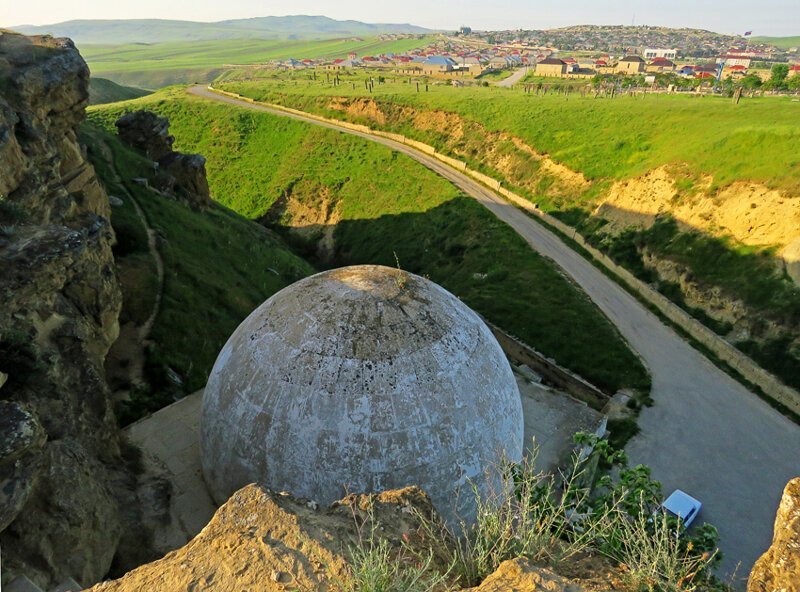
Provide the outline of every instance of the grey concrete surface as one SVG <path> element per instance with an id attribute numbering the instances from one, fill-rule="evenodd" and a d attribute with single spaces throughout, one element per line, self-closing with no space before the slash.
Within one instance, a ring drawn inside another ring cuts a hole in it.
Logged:
<path id="1" fill-rule="evenodd" d="M 171 503 L 173 522 L 164 532 L 157 533 L 156 547 L 165 551 L 180 547 L 196 535 L 210 520 L 217 508 L 207 490 L 202 477 L 199 443 L 200 439 L 200 411 L 202 399 L 202 390 L 180 400 L 150 416 L 135 423 L 126 430 L 130 441 L 142 449 L 147 459 L 156 461 L 166 472 L 173 485 L 173 497 Z"/>
<path id="2" fill-rule="evenodd" d="M 326 506 L 352 492 L 369 493 L 415 485 L 427 492 L 440 514 L 452 525 L 474 520 L 477 512 L 472 486 L 483 494 L 498 490 L 500 483 L 500 460 L 521 461 L 523 450 L 523 418 L 518 389 L 508 361 L 496 338 L 475 312 L 434 282 L 402 270 L 376 265 L 359 265 L 325 271 L 303 279 L 274 294 L 243 321 L 223 347 L 210 374 L 202 402 L 201 459 L 205 479 L 213 498 L 220 504 L 240 488 L 255 481 Z"/>
<path id="3" fill-rule="evenodd" d="M 142 449 L 147 459 L 165 469 L 174 489 L 171 510 L 174 522 L 162 532 L 157 533 L 157 548 L 165 552 L 178 548 L 198 534 L 210 520 L 216 510 L 216 506 L 207 490 L 202 474 L 199 448 L 201 407 L 203 391 L 199 391 L 135 423 L 126 430 L 132 442 Z M 524 442 L 527 450 L 534 439 L 539 449 L 537 467 L 541 470 L 550 470 L 566 459 L 573 449 L 572 436 L 576 431 L 594 431 L 602 416 L 584 404 L 559 391 L 534 383 L 515 371 L 515 377 L 521 399 L 524 422 Z"/>
<path id="4" fill-rule="evenodd" d="M 534 442 L 539 451 L 536 460 L 536 468 L 540 471 L 551 472 L 567 463 L 574 448 L 573 437 L 576 432 L 594 432 L 602 419 L 602 414 L 568 395 L 527 379 L 519 370 L 515 369 L 523 409 L 526 455 Z"/>
<path id="5" fill-rule="evenodd" d="M 204 87 L 193 87 L 188 91 L 195 96 L 298 120 L 362 137 L 407 155 L 452 182 L 510 226 L 536 250 L 551 259 L 582 287 L 645 361 L 652 376 L 654 406 L 643 411 L 640 418 L 641 433 L 629 443 L 627 450 L 631 462 L 651 465 L 655 478 L 661 480 L 667 493 L 678 487 L 704 502 L 701 517 L 719 528 L 724 556 L 719 575 L 728 579 L 735 575 L 739 589 L 756 559 L 770 544 L 775 514 L 784 486 L 792 478 L 800 475 L 800 428 L 710 362 L 622 288 L 539 223 L 473 179 L 427 155 L 401 143 L 267 107 L 215 94 Z"/>

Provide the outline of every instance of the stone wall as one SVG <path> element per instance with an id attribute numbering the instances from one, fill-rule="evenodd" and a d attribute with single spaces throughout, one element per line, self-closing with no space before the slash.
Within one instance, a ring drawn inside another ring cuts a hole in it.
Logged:
<path id="1" fill-rule="evenodd" d="M 511 360 L 529 367 L 544 378 L 549 384 L 562 391 L 566 392 L 597 410 L 601 411 L 610 398 L 610 394 L 605 393 L 579 376 L 560 366 L 553 360 L 547 357 L 508 333 L 485 320 L 504 352 Z"/>

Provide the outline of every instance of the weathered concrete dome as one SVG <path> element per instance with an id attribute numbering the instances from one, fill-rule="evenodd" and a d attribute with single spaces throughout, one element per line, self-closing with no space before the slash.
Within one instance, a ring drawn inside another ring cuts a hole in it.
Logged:
<path id="1" fill-rule="evenodd" d="M 514 461 L 522 458 L 523 422 L 519 393 L 508 362 L 491 332 L 475 313 L 443 288 L 418 276 L 382 266 L 355 266 L 324 272 L 302 280 L 277 293 L 255 310 L 236 330 L 220 352 L 204 394 L 202 410 L 202 463 L 206 483 L 218 504 L 247 483 L 256 482 L 328 505 L 348 492 L 372 492 L 409 485 L 421 486 L 449 521 L 458 516 L 469 520 L 474 513 L 470 481 L 485 489 L 494 485 L 496 463 L 501 454 Z"/>

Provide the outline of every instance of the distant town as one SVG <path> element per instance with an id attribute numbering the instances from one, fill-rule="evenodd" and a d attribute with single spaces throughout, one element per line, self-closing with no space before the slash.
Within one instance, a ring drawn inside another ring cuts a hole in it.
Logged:
<path id="1" fill-rule="evenodd" d="M 521 69 L 526 71 L 516 82 L 528 83 L 547 78 L 574 80 L 591 79 L 596 82 L 611 78 L 630 78 L 642 84 L 682 87 L 709 85 L 720 83 L 739 84 L 751 89 L 776 90 L 797 90 L 800 85 L 800 52 L 797 47 L 782 48 L 749 40 L 749 31 L 741 36 L 722 35 L 701 30 L 648 27 L 606 27 L 590 26 L 544 31 L 475 32 L 465 25 L 459 31 L 434 37 L 430 45 L 400 54 L 361 55 L 354 53 L 340 59 L 291 59 L 274 63 L 277 68 L 294 70 L 311 68 L 334 72 L 363 69 L 375 69 L 390 73 L 416 75 L 453 80 L 454 85 L 487 77 L 501 78 Z M 412 35 L 383 35 L 386 41 L 416 36 Z"/>

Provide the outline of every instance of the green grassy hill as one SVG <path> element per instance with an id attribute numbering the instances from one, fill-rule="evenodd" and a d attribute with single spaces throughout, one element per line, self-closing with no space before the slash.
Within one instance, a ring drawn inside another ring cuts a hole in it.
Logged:
<path id="1" fill-rule="evenodd" d="M 519 90 L 431 85 L 429 91 L 416 93 L 416 86 L 398 78 L 376 86 L 373 93 L 363 91 L 363 84 L 350 85 L 347 77 L 336 87 L 298 75 L 279 75 L 269 79 L 225 83 L 221 87 L 250 97 L 392 131 L 432 144 L 440 151 L 462 159 L 575 226 L 594 243 L 733 343 L 792 386 L 800 387 L 800 288 L 787 276 L 774 244 L 744 245 L 727 236 L 727 228 L 674 228 L 662 225 L 653 230 L 610 235 L 592 212 L 616 181 L 629 181 L 663 166 L 675 181 L 674 194 L 666 197 L 669 204 L 690 203 L 700 193 L 713 201 L 720 191 L 738 181 L 753 182 L 781 191 L 787 201 L 800 199 L 800 105 L 792 96 L 748 98 L 735 105 L 729 98 L 664 95 L 594 98 L 593 93 L 528 95 Z M 691 296 L 673 279 L 663 281 L 643 264 L 646 254 L 678 266 L 702 296 Z M 571 184 L 530 154 L 531 148 L 584 175 L 586 184 Z M 735 327 L 713 302 L 720 294 L 735 306 L 746 306 L 748 327 Z M 643 198 L 659 188 L 640 184 Z M 739 199 L 747 201 L 749 188 L 743 188 Z M 747 212 L 738 215 L 744 229 Z"/>
<path id="2" fill-rule="evenodd" d="M 93 75 L 111 79 L 118 83 L 153 89 L 174 84 L 197 82 L 210 82 L 226 70 L 236 65 L 260 64 L 274 60 L 295 59 L 333 58 L 346 57 L 351 51 L 362 55 L 389 53 L 400 53 L 429 44 L 429 39 L 403 39 L 392 41 L 383 41 L 375 36 L 358 40 L 344 38 L 309 41 L 292 41 L 271 39 L 233 39 L 173 42 L 151 44 L 134 43 L 119 45 L 80 45 L 81 53 L 89 65 Z"/>
<path id="3" fill-rule="evenodd" d="M 89 86 L 90 104 L 95 105 L 135 99 L 149 94 L 149 91 L 142 89 L 133 87 L 123 86 L 107 79 L 91 77 Z"/>
<path id="4" fill-rule="evenodd" d="M 256 99 L 288 105 L 338 118 L 355 118 L 340 110 L 330 109 L 331 97 L 366 98 L 375 101 L 385 114 L 385 127 L 428 141 L 448 151 L 462 147 L 467 153 L 473 146 L 465 144 L 474 139 L 477 147 L 483 139 L 475 126 L 476 138 L 464 137 L 464 146 L 453 146 L 447 130 L 422 130 L 395 105 L 405 105 L 419 109 L 452 112 L 464 118 L 464 125 L 476 124 L 487 130 L 513 134 L 543 153 L 594 181 L 606 181 L 631 178 L 663 165 L 677 162 L 686 163 L 694 173 L 714 175 L 715 186 L 723 186 L 739 179 L 760 181 L 770 186 L 800 194 L 800 128 L 797 124 L 800 106 L 789 97 L 768 98 L 733 104 L 726 98 L 659 95 L 611 100 L 562 95 L 532 96 L 519 91 L 493 87 L 458 88 L 447 85 L 431 86 L 429 92 L 417 93 L 414 86 L 401 79 L 376 86 L 373 93 L 365 93 L 363 84 L 331 86 L 322 81 L 312 82 L 303 74 L 254 82 L 227 83 L 224 88 Z M 367 124 L 381 127 L 374 119 Z"/>
<path id="5" fill-rule="evenodd" d="M 591 301 L 550 263 L 530 249 L 525 242 L 475 201 L 462 195 L 455 187 L 411 159 L 363 139 L 276 116 L 218 104 L 186 95 L 181 88 L 128 103 L 90 109 L 90 119 L 107 127 L 126 109 L 149 108 L 170 118 L 178 149 L 202 153 L 208 158 L 209 181 L 216 200 L 248 217 L 267 220 L 320 265 L 376 263 L 400 267 L 427 276 L 447 288 L 489 319 L 609 392 L 625 386 L 647 389 L 648 379 L 642 364 Z"/>
<path id="6" fill-rule="evenodd" d="M 145 229 L 131 202 L 134 198 L 142 209 L 150 226 L 159 235 L 158 247 L 164 266 L 164 283 L 160 309 L 150 334 L 152 344 L 146 352 L 145 376 L 149 386 L 132 393 L 132 400 L 122 404 L 119 413 L 121 423 L 125 424 L 170 403 L 176 398 L 202 388 L 221 348 L 241 321 L 268 297 L 284 287 L 314 272 L 313 267 L 292 252 L 274 233 L 220 205 L 203 212 L 197 212 L 180 203 L 166 198 L 131 180 L 152 174 L 152 163 L 120 143 L 116 137 L 93 126 L 85 125 L 81 139 L 89 146 L 89 156 L 109 194 L 123 199 L 123 206 L 112 208 L 112 223 L 118 240 L 114 252 L 123 289 L 122 323 L 132 320 L 140 326 L 151 313 L 158 285 L 154 262 L 148 252 Z M 114 166 L 108 161 L 113 155 Z"/>
<path id="7" fill-rule="evenodd" d="M 263 39 L 316 39 L 347 36 L 373 36 L 385 33 L 406 33 L 423 34 L 431 31 L 411 24 L 373 24 L 350 20 L 340 21 L 321 16 L 298 16 L 266 17 L 229 20 L 210 23 L 179 20 L 149 19 L 97 20 L 75 20 L 41 26 L 22 25 L 15 29 L 24 34 L 48 34 L 69 37 L 80 44 L 156 43 L 182 41 L 258 38 Z"/>
<path id="8" fill-rule="evenodd" d="M 757 37 L 752 37 L 750 42 L 759 43 L 770 44 L 782 49 L 788 49 L 794 47 L 800 47 L 800 36 L 771 37 L 767 36 L 761 36 Z"/>

